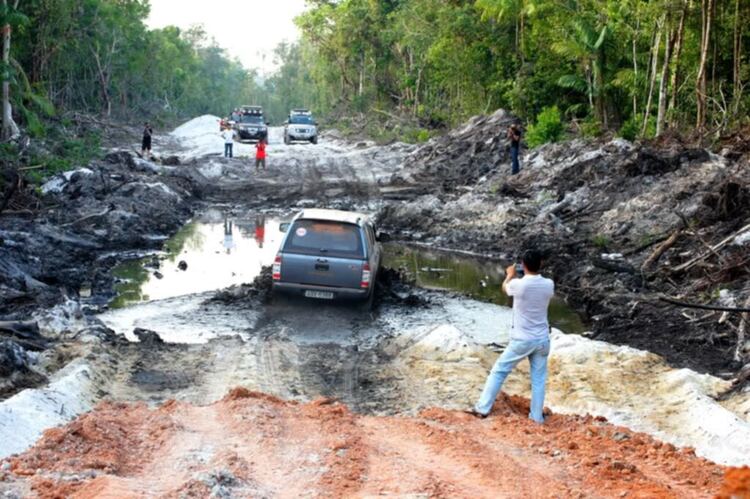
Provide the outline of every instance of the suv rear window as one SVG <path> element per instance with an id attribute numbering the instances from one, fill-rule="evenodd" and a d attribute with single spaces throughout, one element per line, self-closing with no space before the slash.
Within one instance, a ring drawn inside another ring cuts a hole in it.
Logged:
<path id="1" fill-rule="evenodd" d="M 285 252 L 330 256 L 364 258 L 360 228 L 356 225 L 339 222 L 310 220 L 299 220 L 292 225 L 284 248 Z"/>

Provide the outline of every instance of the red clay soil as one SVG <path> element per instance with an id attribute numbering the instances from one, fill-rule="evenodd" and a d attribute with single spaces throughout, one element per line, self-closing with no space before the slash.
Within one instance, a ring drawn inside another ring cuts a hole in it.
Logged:
<path id="1" fill-rule="evenodd" d="M 103 404 L 65 427 L 47 431 L 35 447 L 10 460 L 10 481 L 28 484 L 38 497 L 205 497 L 209 495 L 240 497 L 368 497 L 380 495 L 414 495 L 434 497 L 715 497 L 748 497 L 749 470 L 727 470 L 695 455 L 691 449 L 681 449 L 610 424 L 600 418 L 550 415 L 545 426 L 527 420 L 528 401 L 518 397 L 501 398 L 489 418 L 482 420 L 454 410 L 428 409 L 416 417 L 384 417 L 353 414 L 346 406 L 326 399 L 300 405 L 237 387 L 222 400 L 204 407 L 174 401 L 152 410 L 143 405 Z"/>

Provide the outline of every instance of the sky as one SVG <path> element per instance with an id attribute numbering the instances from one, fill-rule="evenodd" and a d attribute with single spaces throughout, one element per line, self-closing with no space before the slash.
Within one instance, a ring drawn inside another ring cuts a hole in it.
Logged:
<path id="1" fill-rule="evenodd" d="M 304 12 L 306 0 L 150 0 L 151 10 L 147 23 L 150 28 L 157 28 L 172 25 L 182 28 L 188 28 L 197 24 L 202 24 L 209 37 L 215 38 L 219 46 L 226 49 L 230 56 L 237 57 L 248 68 L 258 68 L 262 74 L 271 73 L 275 68 L 272 51 L 282 41 L 293 41 L 298 39 L 299 33 L 293 22 L 294 17 Z"/>

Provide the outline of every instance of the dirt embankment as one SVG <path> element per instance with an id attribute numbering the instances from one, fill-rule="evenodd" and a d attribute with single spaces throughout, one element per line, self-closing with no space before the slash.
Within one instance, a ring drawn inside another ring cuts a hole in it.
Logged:
<path id="1" fill-rule="evenodd" d="M 724 469 L 696 456 L 690 449 L 677 450 L 672 446 L 590 417 L 550 415 L 544 427 L 527 420 L 528 401 L 515 397 L 501 399 L 490 418 L 481 420 L 460 412 L 430 409 L 413 418 L 362 416 L 331 400 L 323 399 L 305 404 L 287 402 L 238 387 L 217 403 L 199 407 L 172 401 L 152 410 L 144 406 L 106 403 L 64 427 L 47 431 L 34 448 L 6 462 L 1 473 L 0 490 L 46 497 L 149 496 L 172 497 L 238 497 L 319 495 L 327 497 L 389 495 L 424 495 L 432 497 L 496 497 L 503 495 L 531 497 L 582 497 L 594 490 L 602 497 L 711 497 L 720 491 Z M 727 483 L 739 490 L 743 480 L 733 471 Z"/>
<path id="2" fill-rule="evenodd" d="M 524 154 L 521 174 L 510 177 L 506 141 L 499 138 L 513 118 L 500 110 L 492 116 L 473 119 L 463 127 L 422 147 L 406 159 L 404 170 L 392 179 L 413 193 L 385 208 L 381 220 L 398 238 L 459 250 L 469 250 L 515 258 L 524 248 L 537 247 L 548 253 L 548 270 L 556 280 L 558 292 L 589 319 L 594 337 L 659 353 L 675 365 L 724 375 L 742 366 L 735 357 L 750 359 L 750 345 L 737 347 L 738 314 L 682 309 L 659 301 L 662 293 L 685 301 L 741 308 L 750 294 L 747 284 L 750 273 L 750 156 L 726 151 L 722 156 L 676 143 L 657 145 L 635 144 L 619 139 L 604 142 L 579 140 L 540 147 Z"/>

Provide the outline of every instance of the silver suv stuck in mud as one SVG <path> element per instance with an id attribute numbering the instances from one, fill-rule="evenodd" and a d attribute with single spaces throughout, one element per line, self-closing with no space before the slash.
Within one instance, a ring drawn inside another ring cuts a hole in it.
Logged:
<path id="1" fill-rule="evenodd" d="M 286 228 L 286 233 L 273 266 L 273 289 L 315 299 L 331 300 L 343 298 L 362 300 L 369 307 L 373 303 L 375 282 L 381 259 L 381 248 L 376 238 L 376 233 L 368 216 L 359 213 L 333 210 L 307 209 L 297 215 L 289 225 L 282 224 L 282 230 Z"/>

